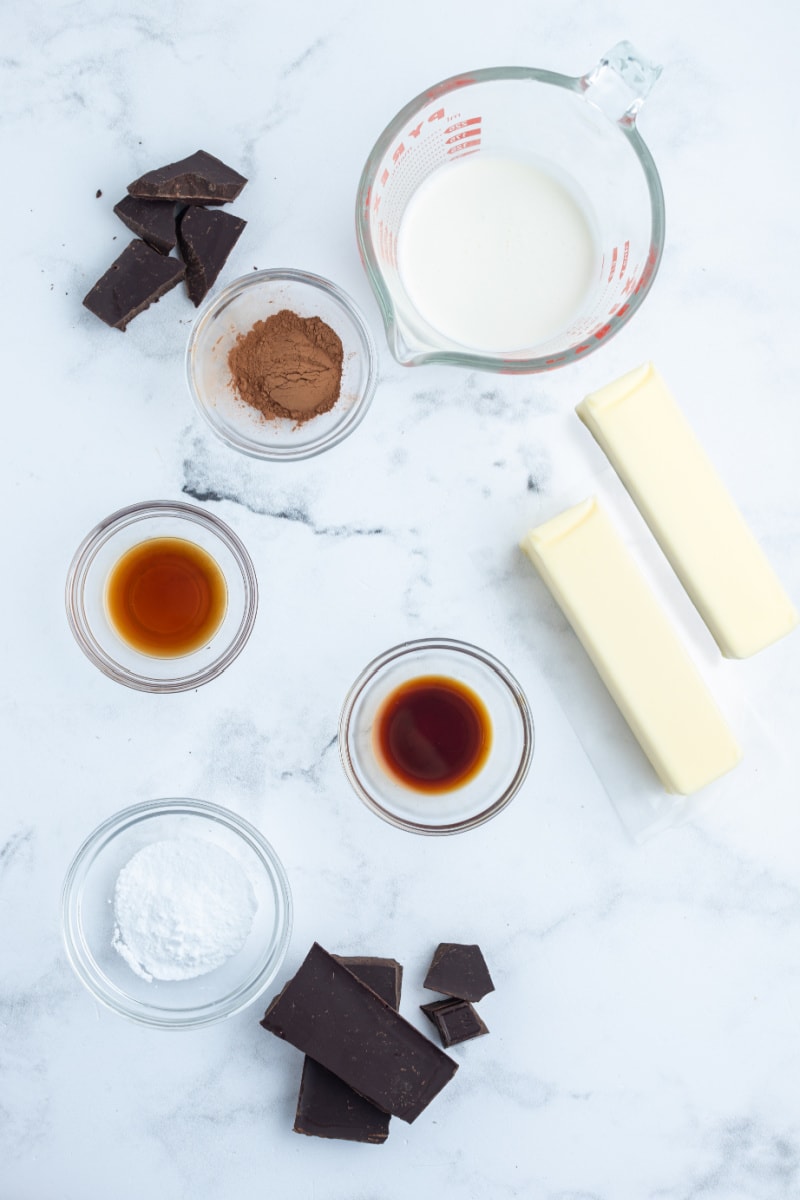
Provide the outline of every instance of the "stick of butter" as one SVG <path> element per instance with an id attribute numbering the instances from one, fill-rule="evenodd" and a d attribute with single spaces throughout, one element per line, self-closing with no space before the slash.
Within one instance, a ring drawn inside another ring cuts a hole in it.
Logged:
<path id="1" fill-rule="evenodd" d="M 645 579 L 597 500 L 589 499 L 528 532 L 521 543 L 572 626 L 667 791 L 687 795 L 698 790 L 736 766 L 743 754 L 714 700 Z"/>
<path id="2" fill-rule="evenodd" d="M 798 614 L 706 454 L 655 368 L 648 363 L 586 397 L 575 409 L 609 459 L 726 658 L 746 658 L 788 633 L 798 622 Z"/>

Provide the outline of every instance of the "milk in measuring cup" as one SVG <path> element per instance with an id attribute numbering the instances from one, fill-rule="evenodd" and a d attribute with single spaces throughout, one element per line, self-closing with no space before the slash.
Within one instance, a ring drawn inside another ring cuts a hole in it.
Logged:
<path id="1" fill-rule="evenodd" d="M 588 216 L 569 189 L 549 172 L 530 162 L 482 152 L 439 168 L 424 180 L 407 205 L 398 234 L 398 269 L 405 289 L 417 312 L 442 334 L 471 349 L 494 352 L 531 348 L 565 329 L 577 314 L 598 274 L 600 257 Z"/>

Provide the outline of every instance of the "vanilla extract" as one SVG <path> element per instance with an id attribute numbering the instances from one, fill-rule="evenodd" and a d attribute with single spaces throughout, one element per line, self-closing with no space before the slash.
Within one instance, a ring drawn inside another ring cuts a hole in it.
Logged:
<path id="1" fill-rule="evenodd" d="M 163 658 L 181 657 L 199 650 L 211 640 L 223 621 L 227 606 L 227 586 L 223 572 L 213 557 L 203 548 L 188 540 L 172 537 L 151 538 L 133 546 L 120 557 L 110 571 L 105 587 L 105 607 L 109 622 L 121 640 L 142 654 Z"/>
<path id="2" fill-rule="evenodd" d="M 491 720 L 485 704 L 473 690 L 456 679 L 443 676 L 422 676 L 406 681 L 389 694 L 378 711 L 374 728 L 374 743 L 377 756 L 384 768 L 402 784 L 422 793 L 440 793 L 463 786 L 476 776 L 484 766 L 491 748 L 492 734 Z"/>

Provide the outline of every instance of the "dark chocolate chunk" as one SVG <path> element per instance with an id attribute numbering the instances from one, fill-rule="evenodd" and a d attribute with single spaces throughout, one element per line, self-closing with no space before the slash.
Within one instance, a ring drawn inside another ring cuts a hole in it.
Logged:
<path id="1" fill-rule="evenodd" d="M 215 281 L 246 224 L 243 220 L 223 211 L 191 205 L 185 209 L 179 221 L 178 230 L 179 249 L 186 265 L 186 285 L 189 296 L 196 306 L 202 301 Z"/>
<path id="2" fill-rule="evenodd" d="M 437 1027 L 443 1046 L 447 1047 L 489 1033 L 488 1028 L 470 1002 L 456 999 L 447 999 L 419 1006 Z"/>
<path id="3" fill-rule="evenodd" d="M 175 206 L 174 201 L 144 200 L 127 194 L 114 208 L 114 211 L 125 225 L 155 249 L 164 254 L 168 254 L 175 247 L 177 240 L 175 217 Z"/>
<path id="4" fill-rule="evenodd" d="M 414 1121 L 456 1072 L 458 1065 L 315 942 L 297 973 L 270 1004 L 261 1023 L 264 1028 L 287 1041 L 322 1064 L 377 1107 L 408 1122 Z"/>
<path id="5" fill-rule="evenodd" d="M 166 257 L 154 250 L 143 241 L 137 239 L 132 241 L 85 297 L 82 304 L 108 325 L 123 331 L 131 320 L 174 287 L 184 277 L 184 265 L 175 258 Z"/>
<path id="6" fill-rule="evenodd" d="M 449 943 L 440 943 L 435 952 L 423 986 L 429 989 L 460 999 L 476 1002 L 495 989 L 485 961 L 479 946 Z"/>
<path id="7" fill-rule="evenodd" d="M 403 966 L 394 959 L 364 956 L 345 956 L 333 955 L 336 959 L 395 1010 L 399 1009 L 403 975 Z"/>
<path id="8" fill-rule="evenodd" d="M 236 198 L 246 183 L 246 178 L 207 152 L 200 150 L 186 158 L 146 173 L 128 185 L 128 192 L 134 196 L 155 199 L 166 199 L 196 203 L 226 203 Z"/>
<path id="9" fill-rule="evenodd" d="M 339 1077 L 306 1055 L 304 1062 L 293 1129 L 295 1133 L 324 1138 L 382 1145 L 388 1138 L 391 1117 L 344 1083 Z"/>
<path id="10" fill-rule="evenodd" d="M 354 1091 L 338 1077 L 306 1055 L 304 1062 L 293 1131 L 307 1135 L 376 1144 L 382 1144 L 388 1136 L 391 1117 Z M 401 965 L 392 959 L 334 956 L 348 969 L 396 1010 L 399 1006 L 402 971 Z"/>

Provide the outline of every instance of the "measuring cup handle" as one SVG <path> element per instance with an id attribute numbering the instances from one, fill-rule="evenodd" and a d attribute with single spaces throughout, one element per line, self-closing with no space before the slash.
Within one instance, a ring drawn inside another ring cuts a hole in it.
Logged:
<path id="1" fill-rule="evenodd" d="M 628 41 L 621 41 L 604 54 L 596 66 L 580 78 L 580 83 L 587 100 L 601 110 L 613 121 L 626 127 L 633 126 L 640 110 L 651 89 L 661 74 L 662 67 L 647 59 Z"/>

